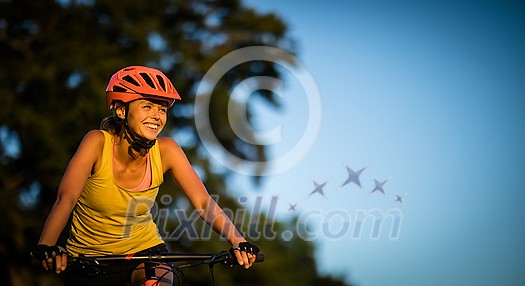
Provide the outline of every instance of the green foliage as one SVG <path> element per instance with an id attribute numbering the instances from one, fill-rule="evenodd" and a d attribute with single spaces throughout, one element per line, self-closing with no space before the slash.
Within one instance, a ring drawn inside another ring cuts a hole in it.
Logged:
<path id="1" fill-rule="evenodd" d="M 262 14 L 243 6 L 238 0 L 216 1 L 201 0 L 189 1 L 162 0 L 150 1 L 11 0 L 0 2 L 0 53 L 3 59 L 0 71 L 0 205 L 0 258 L 10 265 L 0 270 L 1 279 L 10 285 L 56 285 L 60 283 L 56 275 L 30 269 L 28 251 L 37 241 L 45 219 L 55 199 L 57 186 L 70 158 L 87 131 L 98 128 L 101 119 L 106 116 L 104 91 L 109 78 L 116 70 L 129 65 L 146 65 L 159 68 L 173 81 L 183 100 L 172 108 L 165 134 L 184 133 L 187 138 L 183 147 L 193 164 L 201 169 L 208 189 L 220 196 L 220 204 L 233 210 L 238 208 L 236 201 L 226 192 L 225 178 L 232 175 L 225 170 L 213 169 L 198 139 L 193 123 L 193 104 L 196 87 L 208 69 L 221 57 L 238 48 L 255 45 L 264 45 L 293 50 L 293 41 L 288 37 L 286 25 L 274 14 Z M 338 279 L 319 276 L 316 270 L 313 244 L 297 239 L 286 242 L 278 239 L 257 241 L 267 256 L 267 261 L 248 271 L 237 269 L 215 271 L 219 285 L 245 284 L 256 285 L 344 285 Z M 252 146 L 236 137 L 230 128 L 225 112 L 212 112 L 225 108 L 232 85 L 247 77 L 261 75 L 278 77 L 279 73 L 273 63 L 249 62 L 229 73 L 214 92 L 210 117 L 214 130 L 224 147 L 240 157 L 252 160 L 265 160 L 264 146 Z M 169 243 L 172 249 L 193 252 L 207 252 L 223 250 L 229 246 L 216 235 L 211 241 L 181 240 Z M 210 285 L 206 267 L 188 270 L 186 276 L 189 285 Z M 173 204 L 165 207 L 173 208 L 184 199 L 168 178 L 160 193 L 170 193 L 174 198 Z M 260 92 L 257 97 L 279 108 L 275 96 L 268 92 Z M 169 222 L 172 230 L 178 223 L 173 220 Z M 276 228 L 284 228 L 283 223 L 276 223 Z"/>

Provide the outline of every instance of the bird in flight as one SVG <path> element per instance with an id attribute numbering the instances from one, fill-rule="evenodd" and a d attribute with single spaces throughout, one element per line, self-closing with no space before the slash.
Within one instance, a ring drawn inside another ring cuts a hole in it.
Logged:
<path id="1" fill-rule="evenodd" d="M 287 210 L 295 212 L 296 210 L 297 203 L 293 204 L 292 203 L 288 203 L 289 205 L 289 209 Z"/>

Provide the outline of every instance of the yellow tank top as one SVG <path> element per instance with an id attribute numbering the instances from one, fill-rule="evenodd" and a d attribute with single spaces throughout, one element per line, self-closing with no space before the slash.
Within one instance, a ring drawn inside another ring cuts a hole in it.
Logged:
<path id="1" fill-rule="evenodd" d="M 112 135 L 103 130 L 105 139 L 101 164 L 97 172 L 89 177 L 78 201 L 73 211 L 71 228 L 69 237 L 67 241 L 67 250 L 71 255 L 76 256 L 80 254 L 89 255 L 99 255 L 128 254 L 137 252 L 164 243 L 152 218 L 150 210 L 154 203 L 160 186 L 163 182 L 163 176 L 161 158 L 158 142 L 149 151 L 151 170 L 151 186 L 146 190 L 132 192 L 118 185 L 114 178 L 112 161 L 113 151 L 113 144 Z"/>

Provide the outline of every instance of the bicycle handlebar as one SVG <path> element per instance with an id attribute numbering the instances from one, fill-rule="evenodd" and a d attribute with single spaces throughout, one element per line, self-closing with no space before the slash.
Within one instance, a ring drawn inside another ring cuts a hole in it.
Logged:
<path id="1" fill-rule="evenodd" d="M 146 262 L 200 262 L 200 264 L 215 264 L 220 263 L 224 264 L 237 265 L 237 259 L 234 258 L 230 252 L 226 251 L 221 251 L 223 252 L 208 254 L 175 253 L 167 252 L 169 253 L 141 254 L 118 255 L 100 256 L 78 256 L 76 257 L 68 256 L 68 264 L 79 263 L 86 265 L 99 265 L 100 262 L 110 262 L 123 261 Z M 264 262 L 264 254 L 260 253 L 256 255 L 256 262 Z"/>

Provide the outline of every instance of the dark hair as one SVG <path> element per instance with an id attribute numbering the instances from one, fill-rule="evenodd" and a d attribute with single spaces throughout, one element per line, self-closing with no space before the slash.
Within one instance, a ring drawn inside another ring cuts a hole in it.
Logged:
<path id="1" fill-rule="evenodd" d="M 114 115 L 103 118 L 100 124 L 100 129 L 103 130 L 108 131 L 110 134 L 115 135 L 121 135 L 124 130 L 124 120 Z"/>
<path id="2" fill-rule="evenodd" d="M 100 129 L 103 130 L 108 131 L 110 134 L 115 135 L 119 135 L 119 136 L 123 134 L 125 126 L 125 120 L 117 116 L 115 110 L 119 107 L 121 107 L 118 105 L 123 105 L 127 113 L 128 108 L 128 104 L 122 104 L 122 102 L 116 102 L 113 107 L 113 115 L 107 117 L 103 119 L 102 120 L 100 124 Z"/>

